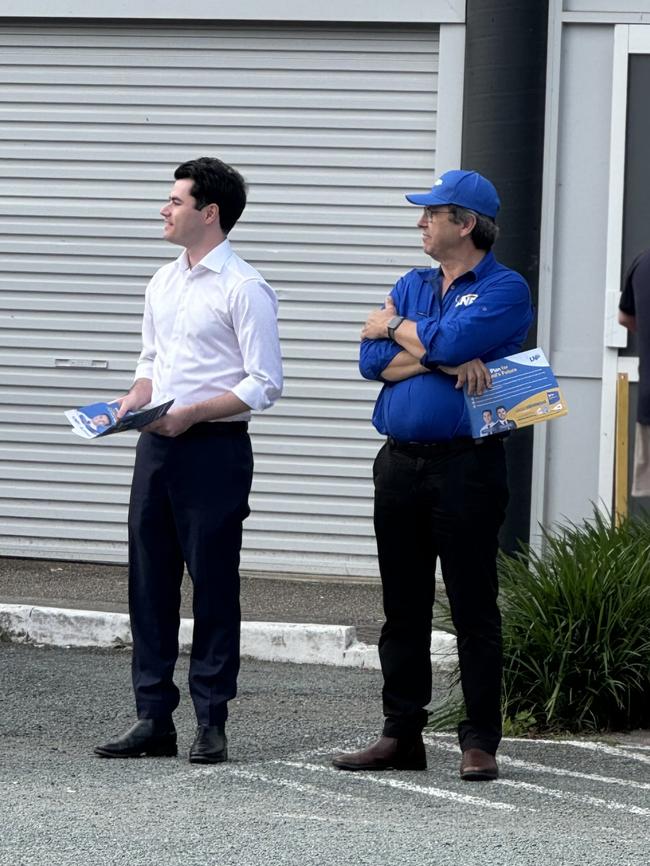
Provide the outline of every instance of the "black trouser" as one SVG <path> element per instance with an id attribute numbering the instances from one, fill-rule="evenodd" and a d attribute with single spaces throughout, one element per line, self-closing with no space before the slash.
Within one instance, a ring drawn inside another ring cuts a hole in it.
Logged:
<path id="1" fill-rule="evenodd" d="M 497 538 L 508 497 L 503 443 L 495 439 L 478 443 L 468 440 L 429 446 L 405 446 L 390 441 L 380 450 L 374 465 L 375 493 L 375 526 L 386 619 L 378 645 L 384 680 L 383 699 L 385 736 L 407 737 L 421 731 L 427 721 L 426 707 L 431 698 L 431 672 L 430 649 L 436 561 L 438 556 L 457 634 L 460 672 L 467 717 L 459 726 L 459 738 L 462 750 L 478 747 L 495 754 L 501 735 L 500 705 L 502 664 L 501 629 L 496 568 Z"/>
<path id="2" fill-rule="evenodd" d="M 194 625 L 189 677 L 190 691 L 199 724 L 214 725 L 226 721 L 228 700 L 235 696 L 239 662 L 240 621 L 239 588 L 239 561 L 243 520 L 249 515 L 248 498 L 252 477 L 253 459 L 245 422 L 199 423 L 180 436 L 173 438 L 144 432 L 138 441 L 129 512 L 129 599 L 133 644 L 132 674 L 138 718 L 168 718 L 178 705 L 179 692 L 172 678 L 178 654 L 180 590 L 185 562 L 194 585 L 193 603 Z"/>

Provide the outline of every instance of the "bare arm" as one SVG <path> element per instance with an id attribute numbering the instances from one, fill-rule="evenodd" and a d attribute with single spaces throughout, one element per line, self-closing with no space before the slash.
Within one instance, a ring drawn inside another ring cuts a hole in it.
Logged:
<path id="1" fill-rule="evenodd" d="M 414 376 L 431 372 L 427 368 L 423 366 L 408 352 L 404 350 L 399 353 L 384 369 L 381 375 L 383 380 L 390 382 L 398 382 Z"/>
<path id="2" fill-rule="evenodd" d="M 196 423 L 220 420 L 249 411 L 251 407 L 238 398 L 234 393 L 230 392 L 226 394 L 189 405 L 171 409 L 166 415 L 144 428 L 145 432 L 153 432 L 166 436 L 174 437 L 183 433 Z"/>
<path id="3" fill-rule="evenodd" d="M 620 324 L 626 328 L 632 333 L 636 333 L 637 329 L 636 317 L 619 309 L 618 314 L 618 320 Z"/>

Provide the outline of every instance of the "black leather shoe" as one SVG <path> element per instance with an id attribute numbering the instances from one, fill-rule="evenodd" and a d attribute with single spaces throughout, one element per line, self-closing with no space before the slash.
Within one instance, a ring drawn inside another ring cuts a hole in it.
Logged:
<path id="1" fill-rule="evenodd" d="M 460 769 L 460 775 L 463 780 L 470 781 L 486 781 L 498 779 L 498 767 L 495 757 L 491 754 L 479 748 L 470 748 L 463 752 Z"/>
<path id="2" fill-rule="evenodd" d="M 177 734 L 171 719 L 144 719 L 138 721 L 122 736 L 115 740 L 94 748 L 94 752 L 97 756 L 107 758 L 130 758 L 146 756 L 177 756 Z"/>
<path id="3" fill-rule="evenodd" d="M 340 754 L 334 757 L 332 763 L 338 769 L 354 771 L 359 770 L 426 770 L 427 766 L 425 750 L 421 735 L 404 739 L 382 736 L 372 745 L 366 749 L 356 752 Z"/>
<path id="4" fill-rule="evenodd" d="M 208 764 L 219 763 L 228 761 L 227 740 L 224 724 L 211 726 L 199 725 L 190 751 L 189 758 L 190 763 Z"/>

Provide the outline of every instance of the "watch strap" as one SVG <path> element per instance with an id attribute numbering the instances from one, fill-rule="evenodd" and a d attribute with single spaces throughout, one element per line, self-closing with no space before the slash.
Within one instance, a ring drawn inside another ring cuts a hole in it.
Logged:
<path id="1" fill-rule="evenodd" d="M 388 321 L 387 326 L 387 331 L 389 339 L 395 341 L 395 332 L 402 323 L 406 317 L 397 315 L 393 317 Z"/>

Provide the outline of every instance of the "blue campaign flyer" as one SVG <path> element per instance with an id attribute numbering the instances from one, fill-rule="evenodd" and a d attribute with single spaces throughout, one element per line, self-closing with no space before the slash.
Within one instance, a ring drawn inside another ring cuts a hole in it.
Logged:
<path id="1" fill-rule="evenodd" d="M 73 431 L 83 438 L 92 439 L 123 431 L 141 428 L 163 416 L 173 404 L 174 400 L 166 397 L 162 402 L 155 405 L 150 404 L 136 411 L 130 411 L 118 421 L 117 416 L 120 401 L 98 402 L 64 412 L 72 426 Z"/>
<path id="2" fill-rule="evenodd" d="M 566 415 L 567 406 L 552 370 L 541 348 L 537 348 L 485 363 L 492 377 L 492 387 L 479 396 L 469 396 L 465 388 L 465 400 L 469 411 L 473 437 L 477 438 L 511 431 L 515 429 Z"/>

